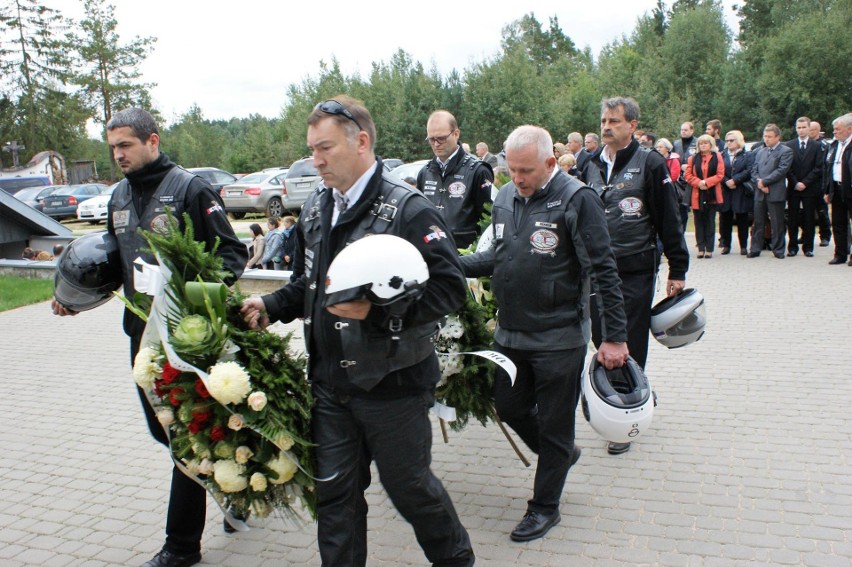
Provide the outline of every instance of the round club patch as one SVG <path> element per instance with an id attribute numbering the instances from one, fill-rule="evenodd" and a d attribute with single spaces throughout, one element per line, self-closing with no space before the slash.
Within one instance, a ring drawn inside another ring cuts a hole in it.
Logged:
<path id="1" fill-rule="evenodd" d="M 629 197 L 619 201 L 619 208 L 624 216 L 638 216 L 641 214 L 643 207 L 643 203 L 641 200 L 634 197 Z"/>
<path id="2" fill-rule="evenodd" d="M 168 217 L 164 213 L 153 218 L 150 224 L 152 231 L 161 234 L 168 234 Z"/>
<path id="3" fill-rule="evenodd" d="M 541 229 L 534 232 L 530 237 L 530 241 L 533 248 L 533 252 L 545 254 L 551 254 L 557 246 L 559 242 L 559 238 L 557 234 L 551 230 Z"/>
<path id="4" fill-rule="evenodd" d="M 464 196 L 466 189 L 466 185 L 462 182 L 454 182 L 448 186 L 447 191 L 451 197 L 460 197 Z"/>

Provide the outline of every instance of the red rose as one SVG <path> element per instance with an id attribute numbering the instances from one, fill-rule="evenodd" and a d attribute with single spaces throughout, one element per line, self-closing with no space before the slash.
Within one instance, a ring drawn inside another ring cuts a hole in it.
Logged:
<path id="1" fill-rule="evenodd" d="M 203 428 L 204 426 L 201 424 L 193 420 L 188 426 L 187 426 L 190 433 L 194 435 L 199 433 Z"/>
<path id="2" fill-rule="evenodd" d="M 215 442 L 218 442 L 224 440 L 226 435 L 226 429 L 219 425 L 217 425 L 211 428 L 210 439 Z"/>
<path id="3" fill-rule="evenodd" d="M 165 392 L 163 388 L 165 384 L 162 379 L 155 379 L 154 384 L 154 392 L 157 397 L 164 398 Z"/>
<path id="4" fill-rule="evenodd" d="M 163 382 L 166 384 L 170 384 L 176 379 L 180 376 L 181 372 L 173 367 L 167 362 L 163 365 L 162 376 Z"/>
<path id="5" fill-rule="evenodd" d="M 210 397 L 210 395 L 203 382 L 200 378 L 195 381 L 195 389 L 198 394 L 202 399 L 206 399 Z"/>
<path id="6" fill-rule="evenodd" d="M 171 405 L 176 407 L 180 405 L 182 401 L 178 397 L 186 392 L 182 388 L 176 387 L 171 390 L 169 394 L 169 398 Z"/>
<path id="7" fill-rule="evenodd" d="M 202 407 L 192 410 L 193 420 L 203 424 L 205 424 L 212 419 L 212 413 L 210 409 Z"/>

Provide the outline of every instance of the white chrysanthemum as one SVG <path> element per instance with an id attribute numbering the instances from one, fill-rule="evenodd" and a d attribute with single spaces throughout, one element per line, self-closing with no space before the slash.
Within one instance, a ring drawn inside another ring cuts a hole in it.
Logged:
<path id="1" fill-rule="evenodd" d="M 263 474 L 259 472 L 255 472 L 251 477 L 249 483 L 252 489 L 256 492 L 262 492 L 266 490 L 268 485 L 267 479 Z"/>
<path id="2" fill-rule="evenodd" d="M 175 418 L 174 412 L 169 408 L 163 408 L 157 411 L 156 416 L 159 422 L 164 428 L 170 426 L 174 422 Z"/>
<path id="3" fill-rule="evenodd" d="M 228 493 L 232 493 L 239 492 L 246 489 L 248 485 L 248 481 L 244 475 L 245 467 L 232 460 L 221 460 L 214 463 L 213 468 L 213 478 L 222 491 Z"/>
<path id="4" fill-rule="evenodd" d="M 238 364 L 234 362 L 223 362 L 215 365 L 211 368 L 208 380 L 207 388 L 212 397 L 223 404 L 236 404 L 242 402 L 250 392 L 251 388 L 250 378 L 247 372 Z"/>
<path id="5" fill-rule="evenodd" d="M 134 360 L 133 372 L 133 376 L 138 386 L 144 390 L 150 389 L 155 379 L 161 375 L 162 371 L 156 360 L 157 356 L 157 352 L 153 349 L 149 347 L 143 347 L 137 354 Z"/>
<path id="6" fill-rule="evenodd" d="M 292 479 L 297 470 L 294 457 L 287 452 L 282 451 L 276 458 L 271 460 L 266 463 L 268 467 L 278 474 L 278 478 L 274 479 L 270 477 L 269 482 L 273 484 L 283 484 Z"/>

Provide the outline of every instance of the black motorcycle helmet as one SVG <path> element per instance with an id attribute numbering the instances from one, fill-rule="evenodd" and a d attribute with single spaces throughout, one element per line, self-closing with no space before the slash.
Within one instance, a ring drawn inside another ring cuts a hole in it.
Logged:
<path id="1" fill-rule="evenodd" d="M 122 283 L 122 272 L 118 244 L 116 238 L 105 231 L 85 235 L 74 240 L 66 248 L 58 260 L 54 283 L 54 296 L 57 302 L 67 309 L 77 312 L 89 310 L 101 305 L 113 297 L 113 292 L 119 289 Z"/>

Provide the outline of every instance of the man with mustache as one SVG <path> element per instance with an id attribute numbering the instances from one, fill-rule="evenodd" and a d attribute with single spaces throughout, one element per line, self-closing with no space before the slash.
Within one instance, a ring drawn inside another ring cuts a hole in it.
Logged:
<path id="1" fill-rule="evenodd" d="M 628 326 L 627 346 L 632 357 L 644 369 L 647 358 L 651 311 L 660 256 L 656 244 L 660 240 L 670 268 L 664 292 L 670 297 L 684 288 L 689 259 L 679 215 L 677 195 L 665 159 L 656 151 L 642 147 L 633 137 L 639 118 L 639 107 L 634 99 L 627 97 L 603 99 L 601 107 L 601 139 L 604 145 L 588 162 L 585 169 L 585 181 L 597 190 L 604 203 L 612 247 L 616 257 Z M 593 340 L 596 345 L 601 345 L 601 323 L 598 300 L 591 301 Z M 620 454 L 629 450 L 631 444 L 609 442 L 608 449 L 609 454 Z"/>

